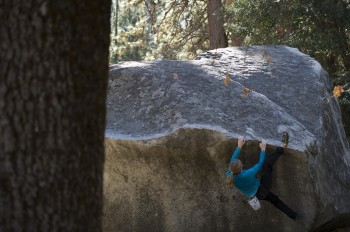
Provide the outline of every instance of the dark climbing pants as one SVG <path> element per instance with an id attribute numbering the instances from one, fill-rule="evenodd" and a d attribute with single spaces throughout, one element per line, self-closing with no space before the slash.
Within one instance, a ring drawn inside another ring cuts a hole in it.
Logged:
<path id="1" fill-rule="evenodd" d="M 277 208 L 283 212 L 289 217 L 293 219 L 296 219 L 297 215 L 298 214 L 291 209 L 282 201 L 274 194 L 270 191 L 272 186 L 272 169 L 273 165 L 283 153 L 284 151 L 283 147 L 278 147 L 274 153 L 266 157 L 263 165 L 262 172 L 262 177 L 260 181 L 260 185 L 258 190 L 256 196 L 259 200 L 263 200 L 268 201 L 272 204 Z"/>

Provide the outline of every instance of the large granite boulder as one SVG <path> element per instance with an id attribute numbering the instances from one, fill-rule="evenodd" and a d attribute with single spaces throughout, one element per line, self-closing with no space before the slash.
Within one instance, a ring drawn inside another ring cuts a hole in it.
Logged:
<path id="1" fill-rule="evenodd" d="M 124 62 L 111 66 L 107 104 L 106 155 L 104 182 L 104 231 L 338 231 L 350 227 L 350 154 L 342 123 L 337 99 L 332 96 L 332 87 L 327 74 L 315 60 L 293 48 L 282 46 L 259 46 L 219 49 L 210 51 L 190 61 Z M 300 222 L 294 222 L 267 202 L 262 202 L 262 207 L 258 212 L 251 209 L 245 196 L 225 184 L 225 173 L 233 151 L 237 145 L 237 137 L 244 136 L 248 141 L 241 153 L 240 157 L 247 168 L 258 162 L 258 143 L 264 138 L 268 143 L 268 154 L 278 145 L 283 131 L 288 131 L 290 135 L 289 148 L 274 166 L 273 192 L 303 217 Z"/>

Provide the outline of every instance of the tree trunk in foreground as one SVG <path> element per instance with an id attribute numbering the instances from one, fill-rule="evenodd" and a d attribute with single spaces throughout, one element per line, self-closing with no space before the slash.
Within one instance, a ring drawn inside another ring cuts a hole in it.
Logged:
<path id="1" fill-rule="evenodd" d="M 0 39 L 1 43 L 0 58 L 0 231 L 100 231 L 102 227 L 102 179 L 104 156 L 105 101 L 108 72 L 108 53 L 110 25 L 110 0 L 95 1 L 91 0 L 32 1 L 2 0 L 0 4 Z"/>
<path id="2" fill-rule="evenodd" d="M 208 0 L 207 3 L 208 24 L 209 28 L 210 49 L 223 48 L 228 46 L 228 42 L 226 34 L 224 28 L 223 10 L 223 6 L 221 0 Z"/>

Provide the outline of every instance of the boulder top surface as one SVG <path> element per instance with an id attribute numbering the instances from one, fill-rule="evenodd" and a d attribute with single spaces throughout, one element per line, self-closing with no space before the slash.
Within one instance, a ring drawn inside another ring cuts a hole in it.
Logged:
<path id="1" fill-rule="evenodd" d="M 318 140 L 322 129 L 323 117 L 322 109 L 324 103 L 336 101 L 331 94 L 332 87 L 327 74 L 316 60 L 302 53 L 297 49 L 284 46 L 254 46 L 252 47 L 233 47 L 213 50 L 198 56 L 196 60 L 186 61 L 121 62 L 110 67 L 109 89 L 107 103 L 107 117 L 106 136 L 119 139 L 138 140 L 149 139 L 166 135 L 180 128 L 201 128 L 218 131 L 233 137 L 237 138 L 242 136 L 249 140 L 258 140 L 265 139 L 269 144 L 278 145 L 283 131 L 287 131 L 291 137 L 289 147 L 303 152 L 307 145 Z"/>

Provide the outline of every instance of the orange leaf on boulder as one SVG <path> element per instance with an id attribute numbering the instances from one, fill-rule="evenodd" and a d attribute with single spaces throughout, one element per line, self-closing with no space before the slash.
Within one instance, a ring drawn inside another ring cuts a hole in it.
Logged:
<path id="1" fill-rule="evenodd" d="M 226 74 L 224 81 L 225 86 L 228 86 L 231 80 L 230 79 L 229 74 L 227 71 Z"/>
<path id="2" fill-rule="evenodd" d="M 339 97 L 343 91 L 343 86 L 337 85 L 339 86 L 335 86 L 333 90 L 333 95 L 337 97 Z"/>

